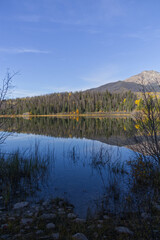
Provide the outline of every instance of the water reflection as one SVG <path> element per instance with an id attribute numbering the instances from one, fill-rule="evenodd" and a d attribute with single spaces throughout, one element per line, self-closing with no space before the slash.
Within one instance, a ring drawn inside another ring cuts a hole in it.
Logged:
<path id="1" fill-rule="evenodd" d="M 48 136 L 29 134 L 24 134 L 14 134 L 8 138 L 5 144 L 1 146 L 1 151 L 9 153 L 15 151 L 18 147 L 20 152 L 22 152 L 26 149 L 31 149 L 30 152 L 35 151 L 35 142 L 38 142 L 41 157 L 45 157 L 47 149 L 53 157 L 50 161 L 47 169 L 45 181 L 41 182 L 39 189 L 33 196 L 28 196 L 28 198 L 33 200 L 40 199 L 47 199 L 55 197 L 62 197 L 74 204 L 76 212 L 81 216 L 85 216 L 88 210 L 86 209 L 96 209 L 97 205 L 101 206 L 105 198 L 105 208 L 107 208 L 111 211 L 120 211 L 120 207 L 127 191 L 128 173 L 127 175 L 128 170 L 126 167 L 125 162 L 135 154 L 132 151 L 126 148 L 108 145 L 100 142 L 99 141 L 76 138 L 48 137 Z M 48 133 L 53 131 L 59 133 L 54 124 L 52 127 L 50 131 L 48 125 Z M 63 129 L 60 128 L 61 132 L 67 130 L 67 128 Z M 94 133 L 94 131 L 91 127 L 89 132 Z"/>
<path id="2" fill-rule="evenodd" d="M 32 118 L 28 120 L 21 118 L 16 118 L 0 119 L 5 122 L 5 126 L 7 125 L 6 129 L 9 131 L 21 133 L 29 133 L 55 137 L 72 138 L 84 138 L 96 140 L 109 144 L 113 145 L 124 146 L 132 143 L 133 142 L 128 140 L 134 135 L 136 130 L 134 121 L 130 118 L 87 118 L 81 117 L 77 119 L 75 118 L 62 118 L 42 117 L 37 118 Z"/>

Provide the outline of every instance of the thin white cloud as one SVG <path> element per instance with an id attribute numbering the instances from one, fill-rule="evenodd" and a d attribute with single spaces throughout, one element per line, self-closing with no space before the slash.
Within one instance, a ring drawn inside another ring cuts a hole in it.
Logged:
<path id="1" fill-rule="evenodd" d="M 95 70 L 93 73 L 89 74 L 87 75 L 89 76 L 85 76 L 81 77 L 82 80 L 91 84 L 93 85 L 91 86 L 97 86 L 112 82 L 120 80 L 118 76 L 120 75 L 120 72 L 118 67 L 117 66 L 109 65 L 108 66 Z"/>
<path id="2" fill-rule="evenodd" d="M 47 54 L 52 52 L 49 51 L 37 49 L 27 48 L 0 48 L 0 52 L 11 54 L 21 54 L 25 53 L 40 54 Z"/>

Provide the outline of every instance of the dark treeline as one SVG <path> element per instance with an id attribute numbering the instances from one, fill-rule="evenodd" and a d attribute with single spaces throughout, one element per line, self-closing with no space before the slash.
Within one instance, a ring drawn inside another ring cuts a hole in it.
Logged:
<path id="1" fill-rule="evenodd" d="M 94 139 L 98 140 L 103 141 L 112 137 L 112 141 L 115 140 L 110 144 L 116 144 L 123 145 L 123 142 L 126 140 L 127 136 L 129 137 L 135 134 L 135 122 L 130 118 L 101 118 L 103 119 L 95 118 L 86 118 L 82 117 L 78 118 L 79 117 L 71 118 L 57 118 L 47 117 L 43 118 L 39 117 L 35 117 L 28 120 L 21 118 L 15 118 L 1 119 L 7 123 L 8 131 L 12 131 L 20 133 L 30 133 L 34 134 L 50 136 L 54 137 L 71 138 L 75 137 L 78 138 L 83 138 Z M 116 137 L 120 137 L 120 143 L 114 142 L 117 140 Z"/>
<path id="2" fill-rule="evenodd" d="M 1 109 L 1 114 L 22 114 L 28 112 L 32 114 L 41 115 L 46 115 L 60 113 L 76 113 L 99 112 L 103 112 L 122 111 L 131 112 L 135 107 L 136 95 L 131 92 L 131 91 L 123 93 L 116 93 L 112 94 L 106 91 L 105 93 L 95 92 L 91 92 L 76 92 L 74 93 L 70 92 L 49 94 L 47 95 L 33 97 L 19 98 L 12 100 L 5 101 Z"/>

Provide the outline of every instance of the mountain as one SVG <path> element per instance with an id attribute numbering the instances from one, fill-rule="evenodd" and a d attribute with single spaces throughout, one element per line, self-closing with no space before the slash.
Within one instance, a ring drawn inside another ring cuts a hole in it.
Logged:
<path id="1" fill-rule="evenodd" d="M 138 74 L 126 79 L 126 80 L 123 81 L 126 82 L 133 82 L 138 84 L 142 84 L 146 85 L 151 84 L 155 84 L 160 83 L 160 73 L 156 71 L 150 70 L 152 71 L 144 71 L 139 74 Z"/>
<path id="2" fill-rule="evenodd" d="M 122 81 L 118 81 L 106 84 L 96 88 L 93 88 L 86 91 L 97 92 L 104 92 L 107 90 L 112 93 L 114 92 L 116 93 L 129 91 L 129 90 L 133 92 L 140 92 L 142 88 L 142 84 L 143 86 L 144 84 L 146 91 L 153 91 L 153 89 L 159 92 L 160 92 L 160 87 L 159 89 L 160 81 L 160 73 L 156 71 L 150 70 L 152 71 L 144 71 L 139 74 L 132 76 Z"/>

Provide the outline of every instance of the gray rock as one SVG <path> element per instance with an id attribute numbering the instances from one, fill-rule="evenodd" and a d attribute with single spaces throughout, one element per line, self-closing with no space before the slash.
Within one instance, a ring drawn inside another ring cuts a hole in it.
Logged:
<path id="1" fill-rule="evenodd" d="M 106 215 L 105 215 L 102 217 L 106 220 L 110 219 L 110 217 Z"/>
<path id="2" fill-rule="evenodd" d="M 22 218 L 21 220 L 21 224 L 25 225 L 29 224 L 33 222 L 33 219 L 31 218 Z"/>
<path id="3" fill-rule="evenodd" d="M 76 218 L 76 215 L 73 213 L 68 213 L 67 217 L 70 219 Z"/>
<path id="4" fill-rule="evenodd" d="M 95 226 L 94 224 L 91 225 L 90 226 L 89 224 L 88 229 L 92 230 L 96 227 Z"/>
<path id="5" fill-rule="evenodd" d="M 51 201 L 48 200 L 44 201 L 42 205 L 45 207 L 49 205 L 51 203 L 49 202 Z"/>
<path id="6" fill-rule="evenodd" d="M 88 240 L 86 236 L 82 233 L 77 233 L 71 237 L 73 237 L 73 239 L 78 240 Z"/>
<path id="7" fill-rule="evenodd" d="M 51 236 L 54 238 L 52 239 L 58 240 L 59 238 L 59 233 L 53 233 Z"/>
<path id="8" fill-rule="evenodd" d="M 46 213 L 42 214 L 39 218 L 43 220 L 50 220 L 56 218 L 56 214 L 49 213 Z"/>
<path id="9" fill-rule="evenodd" d="M 100 224 L 97 225 L 98 228 L 102 228 L 102 225 Z"/>
<path id="10" fill-rule="evenodd" d="M 36 235 L 40 235 L 44 233 L 42 230 L 37 230 L 36 233 Z"/>
<path id="11" fill-rule="evenodd" d="M 58 214 L 60 215 L 64 215 L 65 213 L 65 212 L 64 208 L 58 208 Z"/>
<path id="12" fill-rule="evenodd" d="M 53 223 L 48 223 L 46 226 L 46 227 L 48 230 L 53 229 L 55 229 L 55 224 Z"/>
<path id="13" fill-rule="evenodd" d="M 74 222 L 79 223 L 85 223 L 87 221 L 85 219 L 77 218 L 73 220 Z"/>
<path id="14" fill-rule="evenodd" d="M 98 220 L 98 223 L 102 224 L 103 222 L 103 220 Z"/>
<path id="15" fill-rule="evenodd" d="M 13 207 L 16 211 L 16 209 L 20 209 L 28 206 L 30 204 L 27 202 L 21 202 L 14 204 L 14 207 Z"/>
<path id="16" fill-rule="evenodd" d="M 118 227 L 116 227 L 115 230 L 120 233 L 132 234 L 131 235 L 134 233 L 131 231 L 126 227 L 120 226 Z"/>

